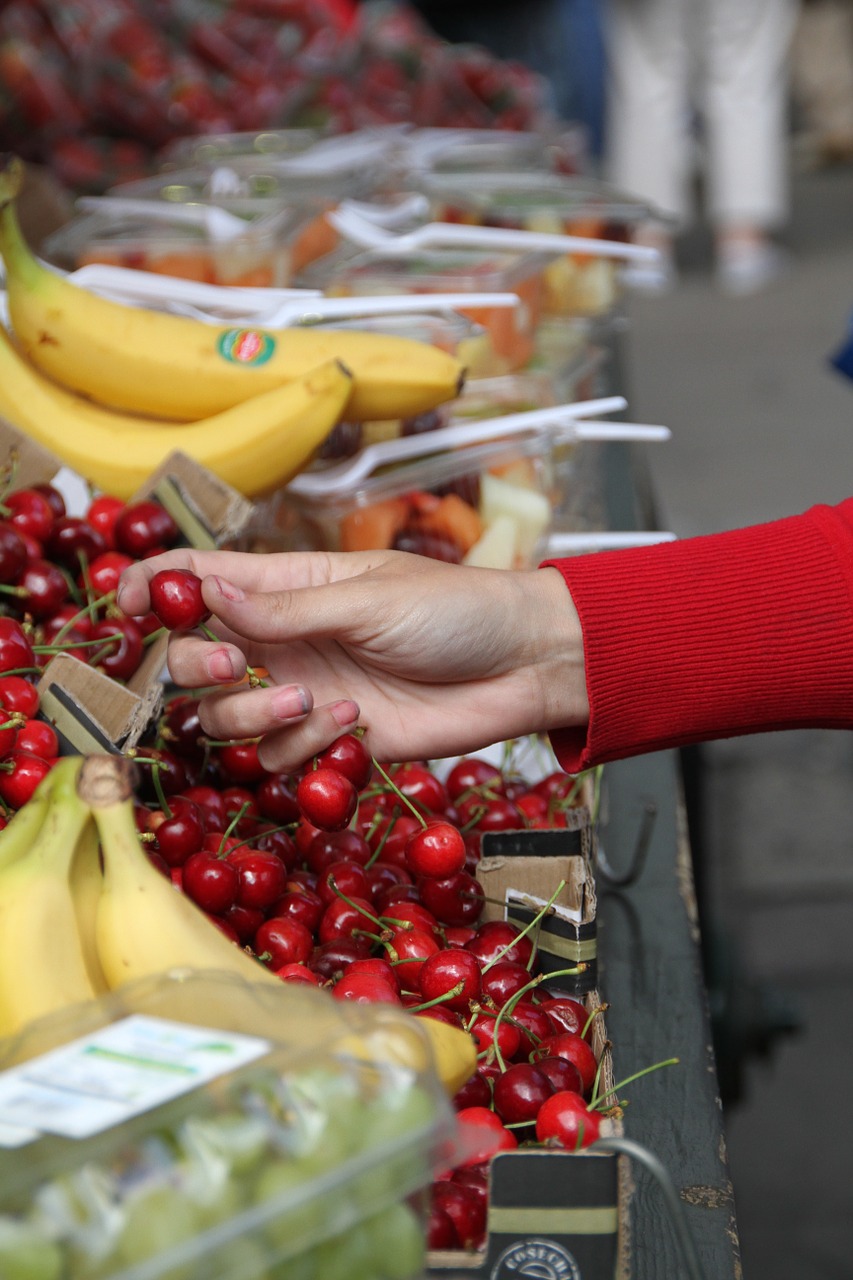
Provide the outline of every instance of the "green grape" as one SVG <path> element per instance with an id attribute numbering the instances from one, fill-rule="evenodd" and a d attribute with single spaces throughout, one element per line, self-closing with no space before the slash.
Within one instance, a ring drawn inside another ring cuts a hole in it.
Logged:
<path id="1" fill-rule="evenodd" d="M 421 1275 L 425 1264 L 425 1232 L 419 1216 L 408 1204 L 402 1202 L 391 1206 L 366 1221 L 365 1228 L 370 1238 L 378 1274 L 385 1280 L 410 1280 Z"/>
<path id="2" fill-rule="evenodd" d="M 137 1194 L 127 1201 L 125 1222 L 118 1238 L 113 1256 L 119 1264 L 126 1266 L 163 1254 L 197 1236 L 203 1225 L 199 1208 L 177 1186 L 155 1186 Z M 183 1264 L 164 1270 L 159 1280 L 189 1280 L 192 1270 L 191 1264 Z"/>
<path id="3" fill-rule="evenodd" d="M 3 1217 L 0 1221 L 0 1276 L 5 1280 L 58 1280 L 63 1272 L 63 1253 L 55 1242 L 44 1238 L 33 1226 Z"/>
<path id="4" fill-rule="evenodd" d="M 282 1254 L 294 1252 L 311 1244 L 322 1235 L 327 1228 L 328 1208 L 316 1197 L 305 1197 L 304 1190 L 313 1181 L 313 1171 L 300 1161 L 283 1157 L 274 1159 L 265 1165 L 255 1185 L 254 1198 L 257 1204 L 267 1201 L 281 1202 L 281 1209 L 268 1222 L 264 1229 L 266 1238 Z"/>
<path id="5" fill-rule="evenodd" d="M 316 1249 L 318 1275 L 324 1280 L 378 1280 L 378 1274 L 374 1259 L 373 1241 L 364 1225 L 359 1223 L 347 1230 L 322 1242 Z"/>
<path id="6" fill-rule="evenodd" d="M 207 1118 L 190 1117 L 182 1127 L 181 1138 L 182 1145 L 203 1146 L 225 1160 L 233 1173 L 244 1176 L 258 1166 L 268 1146 L 268 1125 L 262 1118 L 234 1111 Z"/>
<path id="7" fill-rule="evenodd" d="M 243 1236 L 216 1248 L 215 1255 L 201 1259 L 194 1275 L 194 1280 L 238 1280 L 273 1280 L 273 1273 L 270 1268 L 270 1260 L 267 1252 L 256 1240 Z"/>

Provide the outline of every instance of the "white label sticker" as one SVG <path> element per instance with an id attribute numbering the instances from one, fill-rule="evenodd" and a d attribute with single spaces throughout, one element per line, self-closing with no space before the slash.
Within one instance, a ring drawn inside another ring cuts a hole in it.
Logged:
<path id="1" fill-rule="evenodd" d="M 134 1015 L 0 1074 L 0 1126 L 79 1139 L 98 1133 L 193 1090 L 266 1054 L 272 1046 L 267 1040 L 140 1015 Z"/>

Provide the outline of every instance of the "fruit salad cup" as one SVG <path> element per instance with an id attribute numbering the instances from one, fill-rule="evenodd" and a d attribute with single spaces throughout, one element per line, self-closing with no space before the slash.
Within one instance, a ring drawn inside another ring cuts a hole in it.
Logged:
<path id="1" fill-rule="evenodd" d="M 471 293 L 471 305 L 460 308 L 461 313 L 483 328 L 480 350 L 471 350 L 479 376 L 496 375 L 522 369 L 533 355 L 537 327 L 542 310 L 544 291 L 544 273 L 551 257 L 540 253 L 518 253 L 465 248 L 427 249 L 408 255 L 372 251 L 354 252 L 347 247 L 300 274 L 296 284 L 321 289 L 329 296 L 355 297 L 392 294 Z M 477 294 L 515 293 L 520 300 L 516 308 L 477 304 Z"/>

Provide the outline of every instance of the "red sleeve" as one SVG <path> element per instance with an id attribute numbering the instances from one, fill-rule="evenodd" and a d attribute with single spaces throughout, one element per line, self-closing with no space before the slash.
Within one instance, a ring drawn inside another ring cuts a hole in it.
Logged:
<path id="1" fill-rule="evenodd" d="M 606 761 L 717 738 L 799 727 L 853 728 L 853 498 L 836 507 L 818 506 L 800 515 L 749 528 L 653 546 L 544 562 L 560 570 L 576 605 L 582 626 L 590 716 L 587 728 L 553 731 L 551 740 L 562 767 L 572 773 Z"/>

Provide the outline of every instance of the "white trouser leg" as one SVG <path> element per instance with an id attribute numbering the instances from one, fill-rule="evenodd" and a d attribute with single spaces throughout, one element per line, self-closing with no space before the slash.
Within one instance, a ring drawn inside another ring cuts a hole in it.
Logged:
<path id="1" fill-rule="evenodd" d="M 691 149 L 687 111 L 689 101 L 688 0 L 605 0 L 604 13 L 607 62 L 607 120 L 605 136 L 605 168 L 609 181 L 646 200 L 665 213 L 685 222 L 689 211 L 688 183 Z"/>
<path id="2" fill-rule="evenodd" d="M 703 41 L 704 57 L 702 112 L 705 123 L 708 202 L 710 219 L 718 226 L 748 224 L 765 229 L 780 225 L 788 212 L 787 162 L 789 51 L 797 10 L 796 0 L 706 0 Z"/>

